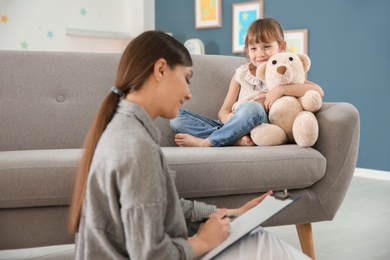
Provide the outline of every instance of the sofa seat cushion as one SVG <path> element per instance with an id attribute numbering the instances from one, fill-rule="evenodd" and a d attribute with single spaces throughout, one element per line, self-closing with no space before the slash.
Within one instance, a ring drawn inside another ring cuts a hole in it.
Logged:
<path id="1" fill-rule="evenodd" d="M 196 198 L 257 193 L 269 190 L 294 189 L 309 187 L 322 178 L 326 168 L 326 160 L 319 152 L 311 148 L 302 148 L 295 145 L 282 145 L 284 146 L 256 147 L 187 148 L 183 147 L 163 147 L 162 150 L 171 169 L 176 171 L 176 183 L 180 196 L 187 198 Z M 54 149 L 47 150 L 5 151 L 0 153 L 0 208 L 21 208 L 47 206 L 58 206 L 69 205 L 71 198 L 71 193 L 75 170 L 82 154 L 82 149 Z"/>
<path id="2" fill-rule="evenodd" d="M 216 147 L 208 148 L 166 147 L 162 148 L 171 169 L 176 171 L 176 184 L 180 195 L 186 198 L 197 198 L 229 195 L 259 193 L 271 190 L 294 189 L 301 189 L 311 186 L 318 181 L 324 176 L 326 168 L 326 160 L 324 156 L 316 150 L 311 148 L 303 148 L 293 144 L 289 145 L 260 147 Z"/>
<path id="3" fill-rule="evenodd" d="M 42 150 L 8 151 L 0 152 L 0 208 L 14 208 L 69 205 L 71 196 L 72 185 L 76 168 L 80 159 L 82 149 L 59 149 L 57 150 Z"/>

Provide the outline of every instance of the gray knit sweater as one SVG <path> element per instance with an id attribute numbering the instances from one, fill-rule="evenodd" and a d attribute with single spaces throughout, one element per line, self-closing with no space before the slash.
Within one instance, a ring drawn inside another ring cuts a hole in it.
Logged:
<path id="1" fill-rule="evenodd" d="M 193 252 L 187 240 L 188 236 L 186 222 L 195 222 L 209 215 L 216 210 L 215 206 L 179 199 L 174 181 L 175 173 L 168 168 L 165 158 L 159 145 L 160 133 L 142 107 L 126 100 L 121 100 L 116 113 L 104 132 L 95 151 L 89 174 L 86 193 L 80 223 L 79 232 L 76 238 L 76 259 L 193 259 Z"/>

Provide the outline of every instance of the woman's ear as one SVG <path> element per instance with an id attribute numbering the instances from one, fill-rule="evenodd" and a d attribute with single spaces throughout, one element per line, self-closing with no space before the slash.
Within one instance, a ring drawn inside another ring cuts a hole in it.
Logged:
<path id="1" fill-rule="evenodd" d="M 167 68 L 167 63 L 165 59 L 161 58 L 155 62 L 154 67 L 154 74 L 157 80 L 160 81 L 164 76 L 165 72 Z"/>

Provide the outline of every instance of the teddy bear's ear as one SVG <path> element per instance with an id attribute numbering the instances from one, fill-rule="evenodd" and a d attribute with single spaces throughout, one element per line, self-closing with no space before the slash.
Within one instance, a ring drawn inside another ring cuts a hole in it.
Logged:
<path id="1" fill-rule="evenodd" d="M 301 53 L 296 55 L 298 55 L 298 56 L 301 60 L 304 70 L 304 72 L 310 71 L 309 70 L 311 65 L 311 61 L 309 57 L 305 54 Z"/>
<path id="2" fill-rule="evenodd" d="M 264 82 L 265 81 L 265 77 L 266 71 L 267 62 L 262 63 L 257 69 L 256 72 L 257 79 L 258 78 L 262 81 Z"/>

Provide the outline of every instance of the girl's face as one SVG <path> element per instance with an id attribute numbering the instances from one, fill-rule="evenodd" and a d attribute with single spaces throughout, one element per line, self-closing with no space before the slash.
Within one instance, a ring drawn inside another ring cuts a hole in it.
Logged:
<path id="1" fill-rule="evenodd" d="M 164 118 L 171 119 L 176 117 L 180 108 L 186 100 L 190 100 L 192 97 L 189 87 L 191 77 L 193 73 L 192 71 L 192 67 L 188 67 L 180 65 L 176 65 L 172 71 L 169 67 L 164 71 L 166 74 L 166 78 L 164 82 L 164 86 L 162 90 L 161 96 L 162 100 L 155 100 L 160 103 L 160 116 Z"/>
<path id="2" fill-rule="evenodd" d="M 285 43 L 281 44 L 284 46 L 279 46 L 279 44 L 275 41 L 267 43 L 260 42 L 260 43 L 249 44 L 247 50 L 247 55 L 249 58 L 251 63 L 256 67 L 257 67 L 261 64 L 268 61 L 269 58 L 273 55 L 277 53 L 283 52 L 285 48 Z"/>

